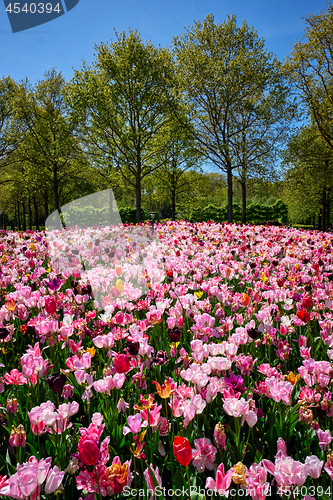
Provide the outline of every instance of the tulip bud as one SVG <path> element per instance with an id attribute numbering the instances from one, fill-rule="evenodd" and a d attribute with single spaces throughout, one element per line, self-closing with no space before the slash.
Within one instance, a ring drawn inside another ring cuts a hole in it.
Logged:
<path id="1" fill-rule="evenodd" d="M 67 381 L 67 377 L 63 374 L 57 371 L 58 372 L 55 372 L 45 379 L 48 384 L 50 388 L 53 392 L 57 393 L 62 391 Z"/>
<path id="2" fill-rule="evenodd" d="M 219 422 L 220 423 L 216 424 L 214 431 L 214 439 L 218 448 L 219 447 L 221 446 L 225 451 L 226 447 L 226 434 L 225 432 L 224 425 L 223 425 Z"/>
<path id="3" fill-rule="evenodd" d="M 175 342 L 180 342 L 181 332 L 179 327 L 174 327 L 173 329 L 169 329 L 168 332 L 169 337 L 170 341 L 174 343 Z"/>
<path id="4" fill-rule="evenodd" d="M 10 435 L 9 442 L 10 445 L 16 447 L 21 447 L 19 446 L 25 447 L 26 443 L 26 433 L 22 424 L 17 427 L 13 427 Z"/>
<path id="5" fill-rule="evenodd" d="M 18 410 L 18 406 L 17 399 L 15 398 L 11 398 L 7 400 L 6 405 L 7 411 L 12 413 L 15 414 Z"/>

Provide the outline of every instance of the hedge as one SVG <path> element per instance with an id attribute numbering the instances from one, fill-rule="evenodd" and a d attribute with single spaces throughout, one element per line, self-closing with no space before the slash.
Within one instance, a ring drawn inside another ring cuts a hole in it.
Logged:
<path id="1" fill-rule="evenodd" d="M 265 224 L 267 221 L 280 220 L 280 222 L 285 223 L 288 221 L 288 209 L 286 204 L 281 200 L 277 200 L 272 206 L 254 203 L 247 206 L 246 213 L 247 220 L 257 224 Z M 221 223 L 227 221 L 227 205 L 220 207 L 210 204 L 203 208 L 199 207 L 191 209 L 189 220 L 192 222 L 204 222 L 209 220 Z M 233 207 L 233 220 L 240 223 L 242 219 L 242 209 L 240 204 L 234 202 Z"/>

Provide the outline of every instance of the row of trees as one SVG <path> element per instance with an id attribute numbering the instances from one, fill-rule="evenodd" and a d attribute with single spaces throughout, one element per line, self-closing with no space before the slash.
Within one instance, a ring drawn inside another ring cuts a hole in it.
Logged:
<path id="1" fill-rule="evenodd" d="M 276 197 L 287 199 L 293 221 L 319 215 L 322 228 L 326 227 L 330 219 L 333 98 L 332 85 L 333 7 L 329 4 L 327 13 L 306 17 L 305 41 L 296 43 L 292 54 L 283 64 L 265 49 L 264 42 L 245 22 L 238 28 L 235 15 L 216 25 L 212 14 L 189 27 L 184 34 L 174 38 L 172 51 L 142 41 L 137 32 L 116 34 L 115 42 L 96 45 L 95 61 L 89 66 L 84 63 L 75 73 L 70 82 L 66 83 L 61 73 L 51 70 L 33 87 L 27 81 L 16 83 L 9 77 L 0 80 L 0 180 L 1 200 L 0 209 L 25 224 L 27 213 L 30 226 L 33 213 L 36 220 L 76 198 L 111 187 L 120 206 L 135 203 L 138 223 L 143 202 L 155 211 L 159 201 L 170 206 L 172 219 L 185 203 L 193 203 L 193 197 L 201 197 L 207 186 L 228 198 L 228 222 L 232 221 L 233 194 L 237 185 L 242 202 L 242 221 L 246 222 L 246 205 L 251 182 L 256 179 L 276 181 L 281 152 L 284 177 L 284 182 Z M 293 129 L 296 118 L 307 115 L 307 124 L 300 129 Z M 212 165 L 219 174 L 208 174 L 202 168 Z"/>
<path id="2" fill-rule="evenodd" d="M 226 177 L 228 198 L 228 221 L 232 222 L 233 179 L 237 179 L 242 191 L 244 223 L 246 216 L 246 191 L 249 179 L 254 176 L 271 176 L 278 148 L 286 137 L 286 131 L 297 111 L 290 95 L 290 83 L 281 63 L 265 50 L 264 42 L 245 22 L 238 28 L 234 15 L 218 25 L 210 14 L 201 22 L 197 22 L 182 35 L 175 38 L 173 51 L 142 42 L 137 32 L 116 34 L 116 40 L 110 44 L 102 43 L 96 46 L 95 60 L 91 66 L 85 64 L 75 72 L 71 81 L 66 83 L 61 74 L 52 69 L 33 88 L 27 81 L 16 83 L 8 77 L 2 80 L 0 90 L 2 103 L 0 125 L 0 179 L 3 194 L 1 208 L 8 213 L 32 212 L 31 206 L 47 215 L 51 209 L 59 210 L 62 204 L 90 192 L 111 187 L 118 201 L 134 192 L 138 220 L 140 222 L 142 199 L 149 191 L 168 192 L 173 218 L 180 197 L 188 194 L 203 173 L 202 165 L 214 165 Z"/>

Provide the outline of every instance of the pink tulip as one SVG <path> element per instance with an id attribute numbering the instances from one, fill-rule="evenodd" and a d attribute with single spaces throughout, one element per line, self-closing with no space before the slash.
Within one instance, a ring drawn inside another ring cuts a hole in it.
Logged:
<path id="1" fill-rule="evenodd" d="M 46 480 L 45 486 L 45 490 L 46 494 L 50 494 L 56 491 L 59 487 L 63 479 L 65 472 L 59 470 L 58 466 L 55 466 L 51 469 L 50 470 Z"/>
<path id="2" fill-rule="evenodd" d="M 230 485 L 232 480 L 232 476 L 235 470 L 234 468 L 230 469 L 225 475 L 224 469 L 224 465 L 222 462 L 217 468 L 215 480 L 211 477 L 207 478 L 206 483 L 206 488 L 213 490 L 211 491 L 217 490 L 221 496 L 222 495 L 228 496 L 227 491 Z"/>
<path id="3" fill-rule="evenodd" d="M 311 478 L 316 479 L 320 477 L 322 468 L 323 466 L 323 461 L 319 460 L 318 456 L 312 455 L 311 456 L 307 456 L 305 460 L 305 465 L 307 470 L 308 476 L 309 474 Z"/>
<path id="4" fill-rule="evenodd" d="M 332 440 L 333 439 L 330 431 L 328 430 L 324 431 L 320 429 L 317 430 L 317 434 L 319 441 L 320 449 L 325 450 Z"/>
<path id="5" fill-rule="evenodd" d="M 128 426 L 124 426 L 123 429 L 123 434 L 125 435 L 131 432 L 135 434 L 136 434 L 140 431 L 142 424 L 142 417 L 139 412 L 133 416 L 131 415 L 128 416 Z"/>

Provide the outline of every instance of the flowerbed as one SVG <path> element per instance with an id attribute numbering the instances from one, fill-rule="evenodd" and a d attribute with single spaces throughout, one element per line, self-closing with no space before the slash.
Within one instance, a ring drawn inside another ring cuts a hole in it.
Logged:
<path id="1" fill-rule="evenodd" d="M 247 496 L 254 499 L 274 498 L 327 499 L 332 497 L 333 455 L 330 449 L 333 406 L 330 388 L 333 377 L 333 256 L 331 234 L 274 227 L 179 222 L 156 225 L 153 234 L 159 245 L 131 245 L 126 233 L 131 227 L 114 228 L 120 239 L 90 237 L 85 251 L 74 230 L 66 231 L 67 244 L 56 243 L 45 233 L 1 232 L 0 385 L 0 497 L 20 499 L 63 498 L 91 500 L 95 498 L 194 498 Z M 130 265 L 145 269 L 134 280 Z M 108 275 L 94 270 L 114 266 Z M 144 251 L 139 266 L 135 252 Z M 58 250 L 65 258 L 56 260 Z"/>

